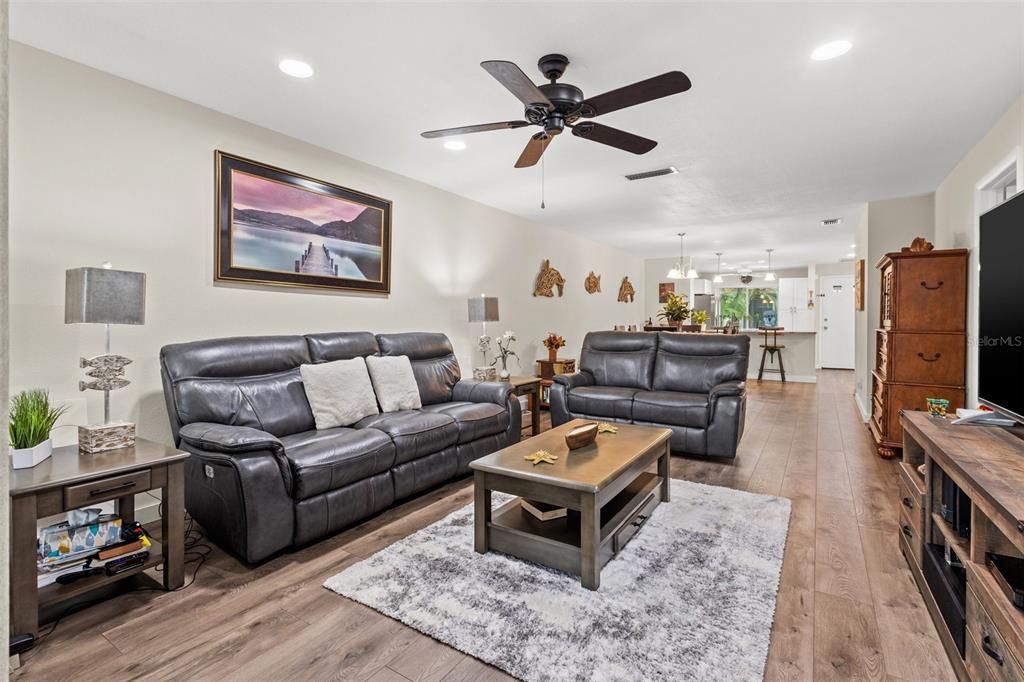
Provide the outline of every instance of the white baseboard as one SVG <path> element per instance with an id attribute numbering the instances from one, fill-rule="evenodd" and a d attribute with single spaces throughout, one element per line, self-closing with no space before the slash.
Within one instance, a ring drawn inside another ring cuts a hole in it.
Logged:
<path id="1" fill-rule="evenodd" d="M 855 402 L 862 418 L 863 422 L 868 423 L 870 416 L 870 414 L 865 405 L 863 397 L 859 392 L 855 392 Z"/>
<path id="2" fill-rule="evenodd" d="M 139 505 L 139 498 L 136 499 L 136 507 L 135 512 L 136 520 L 143 524 L 151 523 L 160 520 L 159 510 L 160 502 L 150 497 L 146 496 L 146 504 Z"/>
<path id="3" fill-rule="evenodd" d="M 787 373 L 786 378 L 786 382 L 801 383 L 817 383 L 817 375 L 794 375 Z M 777 374 L 766 374 L 764 376 L 764 380 L 771 381 L 782 381 L 781 376 Z M 757 381 L 757 372 L 747 375 L 748 381 Z"/>

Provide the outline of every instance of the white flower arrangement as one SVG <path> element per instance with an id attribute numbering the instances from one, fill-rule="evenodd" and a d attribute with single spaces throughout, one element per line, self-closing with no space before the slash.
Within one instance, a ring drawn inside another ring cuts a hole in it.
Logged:
<path id="1" fill-rule="evenodd" d="M 507 331 L 497 339 L 498 352 L 494 360 L 490 363 L 493 367 L 500 360 L 502 365 L 501 378 L 507 378 L 510 374 L 507 367 L 508 357 L 515 357 L 518 364 L 521 365 L 518 355 L 512 350 L 511 346 L 516 340 L 514 331 Z"/>

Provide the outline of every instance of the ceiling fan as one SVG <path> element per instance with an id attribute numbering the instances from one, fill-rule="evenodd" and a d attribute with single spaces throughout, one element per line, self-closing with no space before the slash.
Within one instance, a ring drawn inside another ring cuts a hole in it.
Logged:
<path id="1" fill-rule="evenodd" d="M 548 82 L 537 87 L 515 63 L 507 61 L 484 61 L 480 65 L 525 105 L 524 120 L 490 123 L 422 132 L 423 137 L 432 138 L 503 129 L 514 129 L 535 125 L 544 129 L 533 135 L 515 164 L 516 168 L 533 166 L 538 162 L 551 141 L 568 127 L 573 135 L 637 154 L 647 153 L 657 145 L 656 141 L 601 124 L 582 120 L 686 91 L 692 86 L 689 78 L 680 71 L 672 71 L 586 99 L 581 89 L 571 84 L 557 82 L 569 64 L 568 58 L 560 54 L 549 54 L 538 60 L 538 67 Z"/>

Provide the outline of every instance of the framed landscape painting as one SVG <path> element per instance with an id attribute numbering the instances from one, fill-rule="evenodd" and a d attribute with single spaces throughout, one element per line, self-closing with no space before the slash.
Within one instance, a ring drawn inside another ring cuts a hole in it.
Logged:
<path id="1" fill-rule="evenodd" d="M 390 293 L 391 201 L 222 152 L 216 151 L 217 190 L 215 280 L 219 281 Z"/>

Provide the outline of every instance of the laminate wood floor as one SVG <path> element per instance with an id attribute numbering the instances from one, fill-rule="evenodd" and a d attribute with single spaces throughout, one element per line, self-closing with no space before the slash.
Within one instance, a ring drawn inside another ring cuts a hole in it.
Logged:
<path id="1" fill-rule="evenodd" d="M 190 587 L 176 593 L 132 592 L 67 615 L 23 660 L 15 680 L 106 679 L 273 680 L 352 679 L 380 682 L 488 680 L 511 679 L 507 675 L 363 606 L 322 589 L 324 579 L 473 500 L 471 482 L 467 478 L 442 487 L 322 542 L 250 568 L 215 548 Z M 953 673 L 897 544 L 897 472 L 895 463 L 878 459 L 854 403 L 852 372 L 822 371 L 817 384 L 750 383 L 746 429 L 737 459 L 728 463 L 672 458 L 673 477 L 791 498 L 793 507 L 766 673 L 769 680 L 954 680 Z"/>

